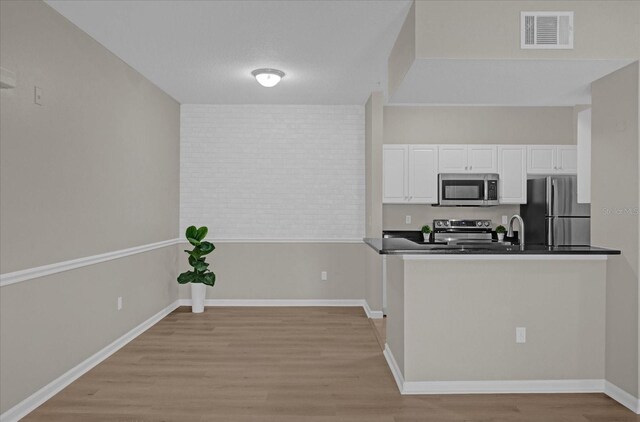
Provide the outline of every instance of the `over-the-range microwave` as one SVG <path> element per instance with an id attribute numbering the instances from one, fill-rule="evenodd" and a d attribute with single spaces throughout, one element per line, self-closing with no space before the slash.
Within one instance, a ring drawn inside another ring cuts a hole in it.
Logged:
<path id="1" fill-rule="evenodd" d="M 498 197 L 498 187 L 499 175 L 491 173 L 483 174 L 463 174 L 441 173 L 438 176 L 439 201 L 438 205 L 443 206 L 493 206 L 499 204 Z"/>

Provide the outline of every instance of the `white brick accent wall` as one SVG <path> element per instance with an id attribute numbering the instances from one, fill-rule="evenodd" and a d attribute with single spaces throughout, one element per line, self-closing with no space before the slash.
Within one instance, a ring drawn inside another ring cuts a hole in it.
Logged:
<path id="1" fill-rule="evenodd" d="M 349 239 L 362 238 L 364 234 L 364 106 L 279 105 L 181 105 L 180 233 L 189 225 L 208 225 L 212 239 Z"/>

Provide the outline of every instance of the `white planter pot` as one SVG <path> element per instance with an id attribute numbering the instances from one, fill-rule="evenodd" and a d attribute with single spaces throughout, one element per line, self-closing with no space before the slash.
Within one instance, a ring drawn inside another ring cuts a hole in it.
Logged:
<path id="1" fill-rule="evenodd" d="M 191 283 L 192 313 L 201 313 L 204 311 L 204 307 L 206 292 L 206 285 L 202 283 Z"/>
<path id="2" fill-rule="evenodd" d="M 423 236 L 424 242 L 429 242 L 430 240 L 431 233 L 423 233 Z"/>
<path id="3" fill-rule="evenodd" d="M 504 239 L 505 233 L 497 233 L 498 242 L 499 241 L 503 241 Z"/>

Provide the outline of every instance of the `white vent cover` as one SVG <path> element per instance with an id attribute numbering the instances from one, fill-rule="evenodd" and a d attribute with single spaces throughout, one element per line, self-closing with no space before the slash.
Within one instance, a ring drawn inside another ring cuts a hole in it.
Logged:
<path id="1" fill-rule="evenodd" d="M 521 49 L 573 49 L 573 12 L 557 12 L 521 12 Z"/>

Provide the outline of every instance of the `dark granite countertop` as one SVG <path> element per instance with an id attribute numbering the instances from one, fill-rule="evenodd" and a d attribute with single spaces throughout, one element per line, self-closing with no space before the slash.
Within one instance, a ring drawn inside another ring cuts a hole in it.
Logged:
<path id="1" fill-rule="evenodd" d="M 412 240 L 402 237 L 392 237 L 390 238 L 365 238 L 364 242 L 380 254 L 410 254 L 435 255 L 439 254 L 456 255 L 515 255 L 519 254 L 530 255 L 618 255 L 621 251 L 591 246 L 567 246 L 549 247 L 542 245 L 526 245 L 524 251 L 517 245 L 502 244 L 495 242 L 490 245 L 449 245 L 437 243 L 425 243 L 417 239 Z"/>

